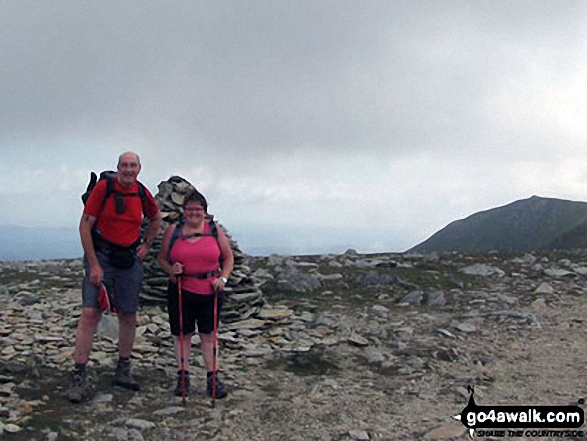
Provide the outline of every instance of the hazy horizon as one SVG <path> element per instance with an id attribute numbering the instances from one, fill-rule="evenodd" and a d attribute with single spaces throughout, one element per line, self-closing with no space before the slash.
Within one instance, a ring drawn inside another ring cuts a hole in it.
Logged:
<path id="1" fill-rule="evenodd" d="M 284 227 L 276 226 L 253 229 L 240 229 L 236 232 L 227 227 L 229 233 L 243 253 L 253 256 L 267 256 L 273 254 L 285 255 L 340 254 L 351 248 L 361 253 L 392 252 L 398 252 L 406 250 L 392 250 L 385 246 L 385 238 L 375 234 L 367 238 L 362 238 L 354 243 L 343 238 L 333 242 L 331 238 L 325 239 L 330 231 L 316 229 L 312 230 L 298 229 L 294 231 Z M 65 227 L 56 227 L 44 229 L 11 225 L 0 225 L 0 261 L 13 260 L 33 260 L 71 258 L 80 258 L 83 254 L 77 228 Z M 370 244 L 366 246 L 356 246 L 360 242 Z M 340 231 L 337 237 L 343 236 Z"/>

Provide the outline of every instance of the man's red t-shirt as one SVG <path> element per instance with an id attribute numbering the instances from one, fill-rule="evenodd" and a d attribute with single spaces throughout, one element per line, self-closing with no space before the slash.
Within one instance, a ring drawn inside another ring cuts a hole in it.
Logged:
<path id="1" fill-rule="evenodd" d="M 108 183 L 105 179 L 98 182 L 91 192 L 84 208 L 84 213 L 97 218 L 95 225 L 97 232 L 107 241 L 124 246 L 129 246 L 138 240 L 143 216 L 142 209 L 142 204 L 140 196 L 129 196 L 123 197 L 125 205 L 125 213 L 118 213 L 116 209 L 116 197 L 115 192 L 126 193 L 138 193 L 139 189 L 137 182 L 129 189 L 121 185 L 118 179 L 114 178 L 114 191 L 104 200 Z M 158 205 L 149 190 L 145 188 L 146 197 L 145 214 L 149 219 L 154 219 L 159 211 Z"/>

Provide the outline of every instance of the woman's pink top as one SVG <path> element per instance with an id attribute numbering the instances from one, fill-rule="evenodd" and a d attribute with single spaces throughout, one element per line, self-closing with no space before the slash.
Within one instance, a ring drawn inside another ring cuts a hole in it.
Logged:
<path id="1" fill-rule="evenodd" d="M 216 239 L 212 236 L 206 236 L 187 238 L 182 238 L 180 235 L 175 242 L 171 251 L 170 256 L 172 263 L 179 262 L 183 265 L 185 275 L 182 280 L 182 290 L 186 290 L 198 294 L 212 294 L 214 291 L 212 285 L 212 281 L 219 277 L 219 273 L 206 279 L 201 279 L 189 276 L 190 274 L 211 272 L 219 268 L 220 250 Z M 210 233 L 210 224 L 206 221 L 204 225 L 204 233 Z"/>

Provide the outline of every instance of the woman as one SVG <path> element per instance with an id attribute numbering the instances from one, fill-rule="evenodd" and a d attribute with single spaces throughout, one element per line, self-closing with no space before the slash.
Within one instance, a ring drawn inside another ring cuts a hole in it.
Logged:
<path id="1" fill-rule="evenodd" d="M 189 381 L 188 364 L 190 356 L 191 342 L 196 322 L 201 340 L 201 349 L 207 372 L 207 394 L 212 396 L 215 379 L 215 398 L 224 398 L 227 394 L 223 385 L 214 373 L 214 299 L 217 295 L 217 317 L 219 317 L 224 298 L 224 287 L 233 268 L 234 260 L 230 244 L 222 227 L 217 228 L 212 218 L 207 215 L 207 202 L 204 196 L 195 189 L 187 193 L 183 201 L 184 217 L 180 223 L 171 225 L 166 230 L 158 259 L 159 263 L 169 275 L 170 282 L 168 288 L 168 309 L 171 332 L 174 336 L 174 349 L 178 367 L 177 384 L 174 394 L 182 397 L 185 388 L 185 393 L 189 393 Z M 181 291 L 183 332 L 180 334 L 180 297 L 177 286 L 181 284 Z M 183 342 L 179 337 L 183 333 Z"/>

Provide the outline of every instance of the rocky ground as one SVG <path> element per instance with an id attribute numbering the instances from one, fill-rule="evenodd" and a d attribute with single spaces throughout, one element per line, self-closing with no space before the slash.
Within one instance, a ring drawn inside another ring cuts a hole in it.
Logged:
<path id="1" fill-rule="evenodd" d="M 586 295 L 587 253 L 468 256 L 459 254 L 402 255 L 396 254 L 362 255 L 349 251 L 342 255 L 250 258 L 247 263 L 264 290 L 265 305 L 257 316 L 221 326 L 219 367 L 231 394 L 213 407 L 204 394 L 202 359 L 194 354 L 192 372 L 199 380 L 197 393 L 189 397 L 185 406 L 171 392 L 174 385 L 175 369 L 165 311 L 154 305 L 142 306 L 134 364 L 143 388 L 137 394 L 111 387 L 110 382 L 116 355 L 116 319 L 107 313 L 102 319 L 89 368 L 96 389 L 92 401 L 74 406 L 64 399 L 71 369 L 75 327 L 80 311 L 81 261 L 0 262 L 0 438 L 8 440 L 333 440 L 469 439 L 464 427 L 450 418 L 467 404 L 467 386 L 474 386 L 477 404 L 523 405 L 527 404 L 560 405 L 575 404 L 586 395 L 587 333 Z"/>

